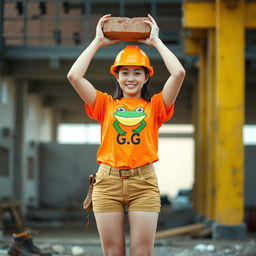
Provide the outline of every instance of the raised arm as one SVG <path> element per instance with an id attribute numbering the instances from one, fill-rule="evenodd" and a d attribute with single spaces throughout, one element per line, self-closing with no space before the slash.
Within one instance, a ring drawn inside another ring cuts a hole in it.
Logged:
<path id="1" fill-rule="evenodd" d="M 111 15 L 107 14 L 100 18 L 96 28 L 96 36 L 90 44 L 81 54 L 74 63 L 68 73 L 67 77 L 69 81 L 80 96 L 88 105 L 93 106 L 95 102 L 96 98 L 96 91 L 93 85 L 86 79 L 84 77 L 87 71 L 89 65 L 93 57 L 97 51 L 100 47 L 116 43 L 119 40 L 110 40 L 104 36 L 102 29 L 105 22 L 109 19 Z"/>
<path id="2" fill-rule="evenodd" d="M 166 82 L 163 88 L 163 96 L 166 108 L 169 109 L 176 99 L 180 90 L 183 81 L 185 76 L 185 70 L 177 58 L 164 44 L 159 37 L 159 29 L 156 22 L 151 15 L 148 14 L 150 21 L 147 20 L 143 21 L 151 26 L 151 30 L 150 37 L 145 40 L 139 40 L 139 42 L 152 46 L 153 46 L 157 49 L 163 60 L 167 68 L 170 73 L 170 76 Z"/>

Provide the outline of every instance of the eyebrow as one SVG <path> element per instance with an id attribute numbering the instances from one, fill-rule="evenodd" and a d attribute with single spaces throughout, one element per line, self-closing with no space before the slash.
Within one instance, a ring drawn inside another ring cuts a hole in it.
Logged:
<path id="1" fill-rule="evenodd" d="M 138 68 L 133 69 L 136 71 L 142 71 L 142 69 Z M 122 70 L 121 68 L 121 72 L 123 70 L 129 70 L 127 68 L 123 68 Z"/>

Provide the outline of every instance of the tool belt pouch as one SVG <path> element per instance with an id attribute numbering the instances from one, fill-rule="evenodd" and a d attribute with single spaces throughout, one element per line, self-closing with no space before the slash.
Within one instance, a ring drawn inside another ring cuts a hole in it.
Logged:
<path id="1" fill-rule="evenodd" d="M 91 174 L 89 177 L 89 186 L 87 194 L 85 199 L 83 203 L 83 208 L 86 210 L 91 210 L 92 208 L 92 198 L 93 186 L 96 180 L 96 176 L 95 174 Z"/>
<path id="2" fill-rule="evenodd" d="M 88 228 L 90 219 L 90 209 L 91 211 L 93 207 L 92 206 L 92 198 L 93 186 L 96 180 L 96 174 L 91 174 L 89 177 L 89 186 L 87 194 L 85 199 L 83 203 L 83 207 L 86 211 L 87 209 L 87 220 L 86 229 Z"/>

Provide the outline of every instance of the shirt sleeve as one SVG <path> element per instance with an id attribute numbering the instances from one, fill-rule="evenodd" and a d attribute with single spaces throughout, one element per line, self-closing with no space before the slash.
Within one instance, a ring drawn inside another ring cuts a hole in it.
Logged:
<path id="1" fill-rule="evenodd" d="M 96 90 L 96 100 L 94 106 L 92 107 L 85 103 L 85 108 L 86 112 L 89 117 L 90 118 L 94 119 L 101 123 L 103 122 L 106 108 L 107 103 L 110 96 L 105 93 L 99 92 L 101 91 Z"/>
<path id="2" fill-rule="evenodd" d="M 166 109 L 164 102 L 163 95 L 162 91 L 159 93 L 154 95 L 151 100 L 153 101 L 152 103 L 154 104 L 155 112 L 156 117 L 159 124 L 161 127 L 161 124 L 171 119 L 174 113 L 174 104 L 175 106 L 174 102 L 169 109 Z"/>

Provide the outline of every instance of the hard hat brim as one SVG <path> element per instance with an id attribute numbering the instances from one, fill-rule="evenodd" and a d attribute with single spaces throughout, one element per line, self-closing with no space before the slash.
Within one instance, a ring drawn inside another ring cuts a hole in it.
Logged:
<path id="1" fill-rule="evenodd" d="M 129 62 L 127 65 L 127 63 L 124 65 L 111 65 L 110 69 L 110 73 L 114 75 L 115 77 L 117 73 L 115 72 L 119 66 L 139 66 L 144 67 L 147 69 L 150 76 L 150 77 L 154 75 L 154 70 L 152 66 L 147 67 L 145 66 L 140 65 L 136 65 L 133 63 L 132 63 L 129 65 Z"/>

